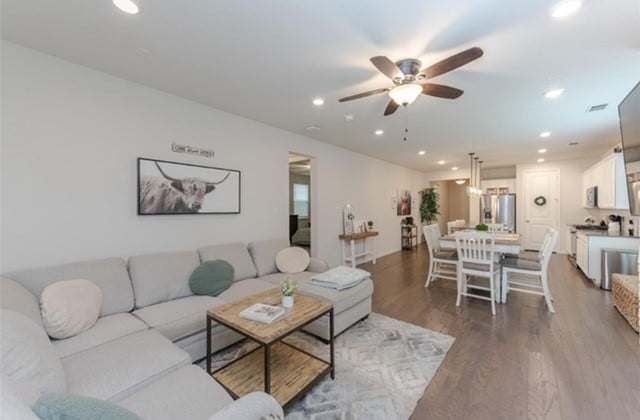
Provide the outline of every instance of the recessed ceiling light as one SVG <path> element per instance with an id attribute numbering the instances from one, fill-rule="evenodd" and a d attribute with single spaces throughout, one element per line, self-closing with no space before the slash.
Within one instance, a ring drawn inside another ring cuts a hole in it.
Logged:
<path id="1" fill-rule="evenodd" d="M 545 132 L 541 132 L 539 136 L 542 138 L 546 138 L 550 137 L 551 133 L 550 131 L 543 131 Z"/>
<path id="2" fill-rule="evenodd" d="M 542 148 L 538 150 L 538 153 L 542 154 L 547 152 L 547 149 L 543 148 Z"/>
<path id="3" fill-rule="evenodd" d="M 305 128 L 305 130 L 310 131 L 317 131 L 321 129 L 322 128 L 318 125 L 314 125 L 316 124 L 309 126 Z"/>
<path id="4" fill-rule="evenodd" d="M 440 165 L 444 165 L 446 162 L 443 160 L 436 162 Z"/>
<path id="5" fill-rule="evenodd" d="M 544 93 L 545 98 L 550 99 L 555 99 L 562 95 L 564 91 L 564 88 L 556 88 L 558 89 L 553 89 L 548 91 Z"/>
<path id="6" fill-rule="evenodd" d="M 451 170 L 456 171 L 460 168 L 457 167 L 452 167 Z"/>
<path id="7" fill-rule="evenodd" d="M 130 14 L 138 14 L 140 10 L 140 8 L 138 4 L 132 0 L 112 0 L 113 4 L 119 9 L 125 13 Z"/>
<path id="8" fill-rule="evenodd" d="M 563 0 L 558 3 L 552 7 L 551 12 L 551 16 L 557 19 L 561 19 L 569 16 L 576 12 L 582 5 L 582 0 Z"/>
<path id="9" fill-rule="evenodd" d="M 537 160 L 538 163 L 543 163 L 544 161 L 544 159 L 542 158 L 540 158 L 538 159 Z"/>
<path id="10" fill-rule="evenodd" d="M 324 104 L 324 100 L 321 98 L 316 98 L 311 102 L 316 106 L 322 106 Z"/>
<path id="11" fill-rule="evenodd" d="M 347 114 L 344 116 L 344 120 L 347 122 L 351 122 L 354 121 L 355 118 L 353 114 Z"/>
<path id="12" fill-rule="evenodd" d="M 380 136 L 384 134 L 384 131 L 382 129 L 378 129 L 374 131 L 375 135 Z"/>
<path id="13" fill-rule="evenodd" d="M 421 156 L 426 154 L 426 151 L 422 150 L 421 149 L 418 153 L 420 156 L 421 154 Z"/>
<path id="14" fill-rule="evenodd" d="M 465 183 L 466 181 L 463 179 L 459 179 L 461 180 L 456 180 L 455 183 L 459 185 L 461 185 Z"/>

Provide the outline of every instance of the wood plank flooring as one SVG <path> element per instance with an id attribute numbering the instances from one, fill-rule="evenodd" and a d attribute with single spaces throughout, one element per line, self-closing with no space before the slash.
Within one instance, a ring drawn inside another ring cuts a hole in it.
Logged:
<path id="1" fill-rule="evenodd" d="M 553 255 L 550 266 L 550 286 L 553 292 L 556 314 L 548 313 L 543 297 L 511 292 L 507 305 L 499 304 L 496 316 L 492 316 L 489 302 L 466 298 L 460 307 L 455 306 L 455 281 L 437 280 L 428 289 L 424 288 L 428 263 L 427 249 L 424 243 L 415 250 L 395 253 L 359 267 L 372 272 L 374 282 L 373 311 L 456 337 L 456 341 L 414 411 L 411 419 L 640 419 L 640 347 L 637 335 L 612 305 L 611 294 L 596 287 L 569 264 L 565 254 Z"/>

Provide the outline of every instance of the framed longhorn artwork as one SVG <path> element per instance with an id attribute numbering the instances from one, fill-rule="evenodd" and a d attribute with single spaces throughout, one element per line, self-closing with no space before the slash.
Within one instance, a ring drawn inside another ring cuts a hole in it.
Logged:
<path id="1" fill-rule="evenodd" d="M 237 170 L 219 168 L 144 158 L 138 158 L 137 162 L 138 176 L 138 215 L 213 214 L 240 214 L 240 188 L 241 172 Z"/>

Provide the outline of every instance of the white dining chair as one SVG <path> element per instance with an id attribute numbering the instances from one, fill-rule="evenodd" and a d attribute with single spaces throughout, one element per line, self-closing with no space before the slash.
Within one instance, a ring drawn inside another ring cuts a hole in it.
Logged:
<path id="1" fill-rule="evenodd" d="M 488 224 L 487 224 L 489 233 L 490 232 L 505 232 L 506 230 L 504 225 L 503 224 L 495 223 L 490 223 Z"/>
<path id="2" fill-rule="evenodd" d="M 475 232 L 465 232 L 459 231 L 455 235 L 458 257 L 458 292 L 456 306 L 460 305 L 462 296 L 471 297 L 490 301 L 492 314 L 496 315 L 495 303 L 500 297 L 500 263 L 496 257 L 495 250 L 495 233 Z M 484 278 L 489 279 L 489 287 L 469 283 L 469 276 Z M 469 292 L 472 290 L 481 290 L 489 292 L 489 297 Z"/>
<path id="3" fill-rule="evenodd" d="M 502 271 L 501 299 L 503 303 L 507 302 L 508 292 L 515 291 L 544 296 L 549 312 L 555 313 L 551 291 L 548 282 L 548 268 L 551 256 L 558 240 L 558 232 L 554 229 L 548 229 L 539 253 L 538 261 L 522 258 L 505 258 L 502 263 L 503 264 Z M 509 274 L 519 274 L 525 277 L 511 278 Z"/>
<path id="4" fill-rule="evenodd" d="M 429 265 L 427 279 L 425 285 L 426 288 L 436 278 L 440 278 L 458 281 L 457 272 L 457 253 L 455 249 L 444 249 L 440 247 L 440 230 L 437 224 L 423 226 L 423 231 L 427 244 L 429 255 Z"/>

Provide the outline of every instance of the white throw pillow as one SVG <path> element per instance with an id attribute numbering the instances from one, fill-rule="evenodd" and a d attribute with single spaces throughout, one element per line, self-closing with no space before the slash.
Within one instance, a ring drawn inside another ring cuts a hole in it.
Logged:
<path id="1" fill-rule="evenodd" d="M 32 390 L 37 393 L 66 392 L 66 380 L 61 361 L 56 350 L 43 329 L 25 315 L 12 310 L 2 309 L 0 313 L 2 325 L 0 329 L 1 347 L 1 367 L 2 373 L 21 386 L 23 390 Z M 34 399 L 25 397 L 26 401 Z"/>
<path id="2" fill-rule="evenodd" d="M 286 273 L 299 273 L 305 271 L 310 263 L 310 256 L 305 249 L 298 247 L 290 247 L 283 249 L 276 254 L 276 265 L 279 271 Z"/>
<path id="3" fill-rule="evenodd" d="M 89 280 L 81 279 L 66 280 L 53 283 L 45 288 L 40 299 L 41 311 L 45 328 L 50 337 L 62 339 L 74 336 L 91 328 L 96 322 L 100 314 L 103 298 L 101 289 Z"/>

